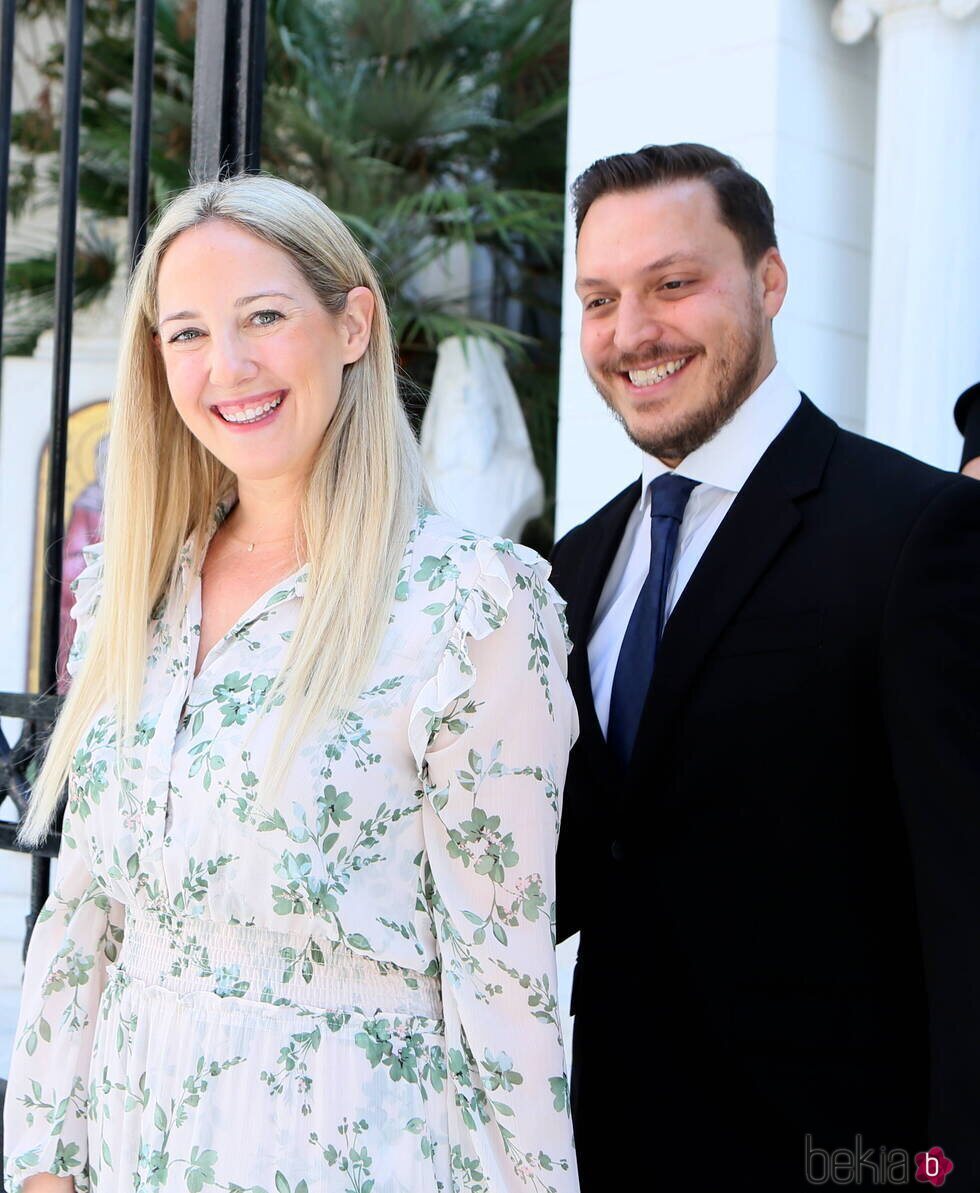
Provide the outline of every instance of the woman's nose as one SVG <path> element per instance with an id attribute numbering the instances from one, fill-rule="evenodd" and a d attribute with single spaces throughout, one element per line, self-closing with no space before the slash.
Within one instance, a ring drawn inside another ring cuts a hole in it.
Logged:
<path id="1" fill-rule="evenodd" d="M 250 355 L 248 342 L 238 335 L 230 333 L 225 335 L 213 337 L 210 364 L 210 380 L 214 386 L 224 389 L 232 389 L 254 378 L 257 373 L 257 367 Z"/>

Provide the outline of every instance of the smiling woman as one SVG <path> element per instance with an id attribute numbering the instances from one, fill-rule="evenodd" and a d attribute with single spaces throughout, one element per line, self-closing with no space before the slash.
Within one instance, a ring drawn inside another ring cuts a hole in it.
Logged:
<path id="1" fill-rule="evenodd" d="M 577 1190 L 557 1003 L 553 924 L 555 851 L 563 780 L 577 721 L 566 679 L 562 608 L 539 557 L 509 542 L 480 539 L 428 508 L 415 441 L 399 399 L 387 311 L 371 264 L 339 219 L 312 196 L 275 178 L 241 178 L 201 185 L 176 198 L 150 238 L 131 285 L 110 437 L 104 541 L 77 582 L 72 686 L 37 784 L 25 833 L 37 839 L 69 783 L 58 882 L 32 938 L 6 1105 L 7 1190 L 40 1193 L 55 1178 L 81 1189 L 208 1187 L 338 1193 L 352 1184 L 417 1193 L 462 1188 Z"/>
<path id="2" fill-rule="evenodd" d="M 344 368 L 361 357 L 369 341 L 375 305 L 372 291 L 362 284 L 348 291 L 345 309 L 336 316 L 325 308 L 290 257 L 279 248 L 226 220 L 214 220 L 187 230 L 178 236 L 161 262 L 158 283 L 159 322 L 156 334 L 173 403 L 192 434 L 242 481 L 289 480 L 301 491 L 339 401 Z M 183 295 L 196 295 L 195 310 L 177 309 Z M 254 289 L 257 277 L 264 283 L 259 292 Z M 241 509 L 249 504 L 239 491 Z"/>

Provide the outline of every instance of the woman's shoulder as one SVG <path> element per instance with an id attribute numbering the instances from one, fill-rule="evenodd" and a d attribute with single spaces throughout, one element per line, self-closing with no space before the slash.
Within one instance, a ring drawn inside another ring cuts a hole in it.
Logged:
<path id="1" fill-rule="evenodd" d="M 400 578 L 401 595 L 406 599 L 413 591 L 424 596 L 424 612 L 436 616 L 440 629 L 447 621 L 464 622 L 467 630 L 480 636 L 503 623 L 514 600 L 542 607 L 553 604 L 561 613 L 564 603 L 549 583 L 550 564 L 532 549 L 508 539 L 468 529 L 450 516 L 423 510 L 413 531 L 408 556 Z"/>
<path id="2" fill-rule="evenodd" d="M 489 638 L 507 648 L 487 670 L 488 656 L 483 652 L 481 666 L 485 675 L 497 675 L 508 657 L 516 675 L 536 674 L 551 712 L 556 672 L 564 673 L 569 645 L 563 612 L 564 603 L 548 581 L 550 565 L 531 549 L 510 540 L 465 529 L 453 519 L 439 514 L 424 514 L 415 528 L 410 560 L 404 570 L 411 631 L 430 641 L 432 654 L 423 647 L 418 654 L 433 666 L 415 701 L 409 732 L 411 746 L 419 766 L 448 711 L 476 683 L 477 657 L 472 644 Z"/>
<path id="3" fill-rule="evenodd" d="M 101 541 L 84 547 L 82 551 L 85 566 L 71 584 L 74 600 L 71 612 L 72 617 L 79 623 L 93 618 L 101 596 L 105 564 L 104 545 Z"/>
<path id="4" fill-rule="evenodd" d="M 547 582 L 550 572 L 550 564 L 532 549 L 508 539 L 467 528 L 450 516 L 429 510 L 422 510 L 412 532 L 403 578 L 425 583 L 432 590 L 450 581 L 461 587 L 507 579 L 512 585 L 519 576 L 525 583 L 532 578 L 541 583 Z"/>
<path id="5" fill-rule="evenodd" d="M 83 558 L 86 565 L 71 584 L 74 598 L 70 613 L 76 627 L 69 653 L 67 664 L 69 674 L 76 675 L 87 648 L 90 629 L 95 619 L 102 593 L 104 573 L 104 547 L 102 541 L 83 548 Z"/>

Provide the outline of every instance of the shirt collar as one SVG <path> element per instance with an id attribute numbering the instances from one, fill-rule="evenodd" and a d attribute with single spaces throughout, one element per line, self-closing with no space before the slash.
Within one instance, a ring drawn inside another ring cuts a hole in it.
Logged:
<path id="1" fill-rule="evenodd" d="M 734 493 L 739 492 L 767 449 L 792 416 L 801 401 L 800 394 L 785 370 L 777 364 L 754 392 L 740 405 L 731 419 L 714 437 L 691 453 L 676 467 L 677 473 L 701 484 L 709 485 Z M 646 501 L 651 481 L 671 470 L 656 457 L 643 452 L 642 481 L 642 501 Z"/>

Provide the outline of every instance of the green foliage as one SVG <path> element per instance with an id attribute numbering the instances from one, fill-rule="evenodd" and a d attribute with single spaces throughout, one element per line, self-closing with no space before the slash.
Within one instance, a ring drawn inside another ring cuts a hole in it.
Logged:
<path id="1" fill-rule="evenodd" d="M 431 377 L 435 349 L 442 338 L 459 333 L 487 335 L 507 349 L 549 495 L 553 490 L 558 338 L 557 313 L 562 242 L 569 0 L 269 0 L 262 167 L 312 190 L 341 215 L 374 257 L 389 298 L 402 367 L 423 392 Z M 86 305 L 104 294 L 120 262 L 99 222 L 125 216 L 128 178 L 134 0 L 105 0 L 87 7 L 81 140 L 78 305 Z M 151 202 L 154 209 L 187 182 L 196 0 L 158 0 L 151 147 Z M 13 215 L 56 195 L 62 44 L 57 39 L 31 61 L 43 84 L 30 107 L 16 115 L 11 186 Z M 53 244 L 9 265 L 6 352 L 30 350 L 37 335 L 50 323 Z M 458 245 L 477 263 L 468 291 L 431 293 L 441 260 Z M 63 0 L 20 0 L 21 11 L 62 28 Z M 546 539 L 550 512 L 540 533 Z"/>

